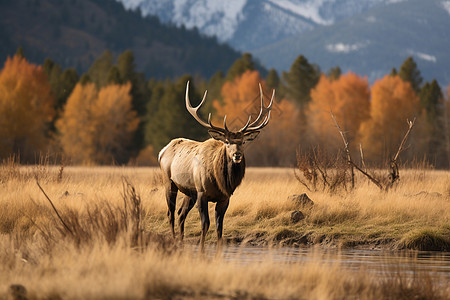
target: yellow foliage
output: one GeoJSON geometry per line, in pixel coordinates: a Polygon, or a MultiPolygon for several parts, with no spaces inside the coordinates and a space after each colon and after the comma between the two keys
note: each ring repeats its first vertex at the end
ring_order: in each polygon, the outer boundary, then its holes
{"type": "Polygon", "coordinates": [[[132,110],[131,98],[130,94],[131,84],[129,83],[122,85],[112,85],[103,87],[99,92],[93,83],[89,83],[85,85],[77,84],[68,100],[63,114],[61,118],[57,123],[57,127],[61,134],[60,141],[65,153],[72,159],[74,163],[99,163],[124,162],[128,159],[127,150],[127,146],[129,145],[138,126],[139,122],[136,112],[132,110]]]}
{"type": "Polygon", "coordinates": [[[31,64],[24,58],[19,56],[15,56],[6,60],[4,67],[0,73],[0,157],[4,158],[14,153],[19,153],[24,160],[30,160],[34,158],[36,152],[44,151],[48,144],[48,138],[46,134],[50,123],[55,113],[53,108],[54,100],[51,95],[51,88],[42,67],[31,64]]]}

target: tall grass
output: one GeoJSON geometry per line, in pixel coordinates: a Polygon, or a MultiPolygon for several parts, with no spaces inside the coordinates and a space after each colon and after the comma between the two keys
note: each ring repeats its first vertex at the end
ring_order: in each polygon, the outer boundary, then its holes
{"type": "MultiPolygon", "coordinates": [[[[24,286],[27,299],[296,299],[372,299],[393,298],[448,299],[449,288],[426,274],[417,273],[414,277],[399,275],[380,278],[362,270],[358,273],[348,271],[338,263],[327,265],[319,259],[304,263],[291,264],[268,261],[244,265],[219,259],[208,259],[187,247],[182,247],[171,239],[166,214],[167,210],[159,170],[150,168],[95,167],[91,168],[65,166],[61,175],[61,167],[48,165],[37,167],[24,167],[14,164],[0,168],[0,285],[0,299],[8,297],[17,286],[24,286]],[[49,198],[62,218],[59,219],[49,203],[49,198]],[[36,184],[36,176],[48,199],[36,184]]],[[[243,183],[233,195],[224,222],[224,234],[227,241],[254,244],[275,244],[337,246],[360,246],[421,249],[425,244],[444,251],[449,244],[450,172],[413,170],[402,173],[402,180],[395,190],[381,192],[375,187],[361,181],[352,193],[340,192],[333,194],[322,192],[307,192],[316,205],[310,208],[298,207],[287,198],[291,195],[306,192],[288,169],[249,169],[243,183]],[[294,225],[290,219],[291,212],[301,209],[307,218],[294,225]]],[[[186,220],[186,243],[197,243],[200,232],[200,221],[195,207],[186,220]]],[[[212,244],[216,242],[215,231],[210,229],[207,241],[212,244]]]]}

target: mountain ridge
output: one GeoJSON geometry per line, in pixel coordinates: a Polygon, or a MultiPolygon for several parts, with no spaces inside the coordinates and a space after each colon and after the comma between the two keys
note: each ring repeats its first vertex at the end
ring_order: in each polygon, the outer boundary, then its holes
{"type": "Polygon", "coordinates": [[[65,67],[74,67],[80,72],[85,72],[95,60],[106,50],[111,50],[115,58],[122,52],[129,49],[133,51],[137,70],[145,73],[147,77],[164,78],[173,78],[188,73],[208,78],[219,70],[226,71],[236,59],[240,57],[240,53],[226,45],[218,44],[215,38],[203,36],[197,31],[163,24],[155,17],[142,17],[139,12],[126,10],[121,3],[113,0],[73,0],[69,1],[47,0],[2,0],[0,4],[0,57],[4,62],[7,56],[12,56],[20,45],[24,48],[26,57],[33,62],[40,64],[48,57],[65,67]]]}

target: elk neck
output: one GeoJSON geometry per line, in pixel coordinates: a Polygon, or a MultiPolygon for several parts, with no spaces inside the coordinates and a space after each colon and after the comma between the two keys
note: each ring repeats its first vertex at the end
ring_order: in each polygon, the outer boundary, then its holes
{"type": "Polygon", "coordinates": [[[233,163],[232,159],[228,157],[225,145],[222,145],[216,153],[214,160],[214,176],[217,184],[221,192],[227,196],[230,197],[238,186],[239,186],[245,174],[245,156],[243,156],[240,163],[233,163]]]}

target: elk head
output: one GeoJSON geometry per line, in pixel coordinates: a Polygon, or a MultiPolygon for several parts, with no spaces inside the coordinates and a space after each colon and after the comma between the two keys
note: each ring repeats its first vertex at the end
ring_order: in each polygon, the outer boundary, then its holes
{"type": "Polygon", "coordinates": [[[265,127],[268,123],[270,118],[270,114],[275,93],[274,89],[271,97],[270,104],[266,107],[264,107],[263,98],[263,94],[261,84],[259,86],[261,98],[261,108],[258,116],[252,123],[250,115],[246,124],[242,128],[237,131],[230,131],[227,126],[226,121],[226,114],[224,118],[223,128],[215,126],[211,122],[211,112],[208,116],[208,122],[203,121],[198,115],[197,112],[206,99],[207,91],[205,91],[203,98],[200,104],[196,107],[191,106],[188,94],[189,90],[189,82],[188,80],[186,90],[186,107],[190,114],[203,126],[207,128],[211,137],[222,142],[226,145],[227,156],[236,164],[240,163],[244,157],[243,152],[243,146],[246,142],[253,141],[258,135],[261,129],[265,127]]]}

